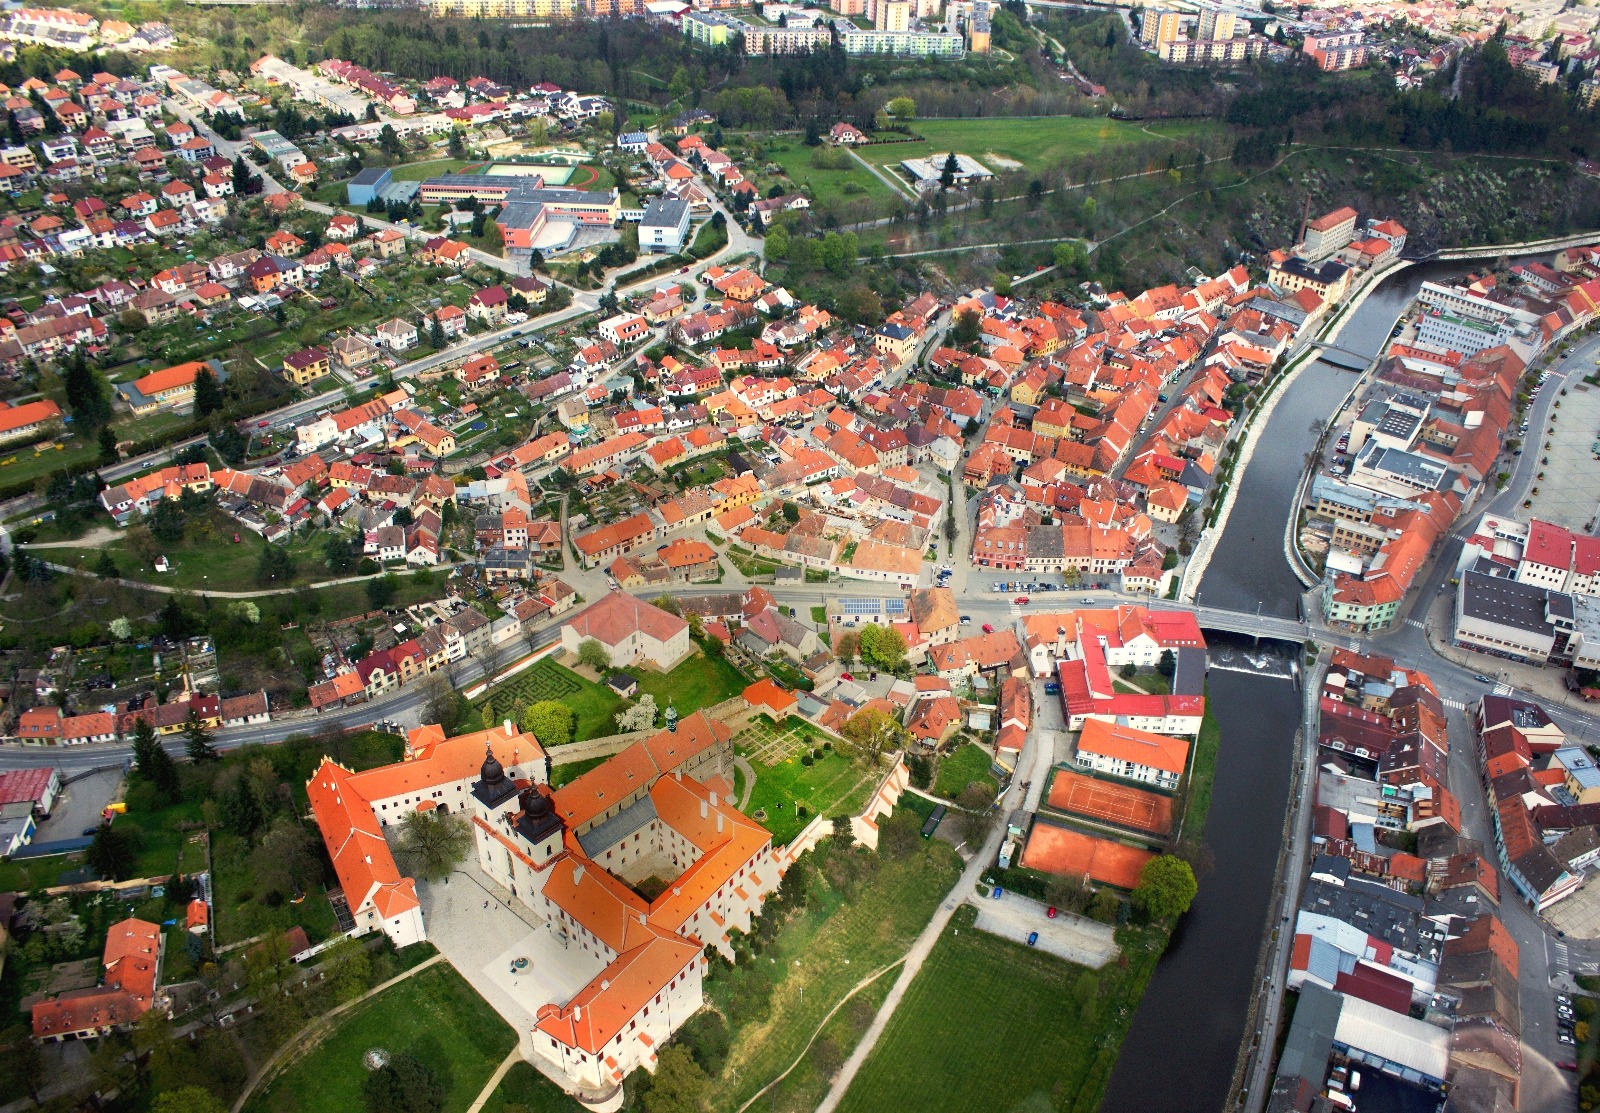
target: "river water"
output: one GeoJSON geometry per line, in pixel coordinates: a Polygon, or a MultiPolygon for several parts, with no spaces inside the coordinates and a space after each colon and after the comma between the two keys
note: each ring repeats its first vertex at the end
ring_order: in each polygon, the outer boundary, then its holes
{"type": "MultiPolygon", "coordinates": [[[[1286,676],[1295,647],[1256,652],[1251,642],[1207,634],[1212,649],[1208,693],[1223,733],[1205,839],[1216,867],[1200,879],[1199,893],[1162,959],[1133,1020],[1101,1108],[1102,1113],[1216,1113],[1224,1107],[1241,1046],[1254,1034],[1245,1031],[1288,798],[1293,737],[1300,723],[1300,691],[1286,676]]],[[[1283,537],[1306,454],[1313,446],[1312,421],[1330,418],[1356,381],[1357,373],[1319,362],[1303,370],[1279,402],[1240,481],[1239,494],[1199,589],[1206,605],[1295,617],[1303,589],[1283,557],[1283,537]]],[[[1468,264],[1454,263],[1411,267],[1373,290],[1336,339],[1339,346],[1371,358],[1385,345],[1395,321],[1424,282],[1465,274],[1468,264]]]]}

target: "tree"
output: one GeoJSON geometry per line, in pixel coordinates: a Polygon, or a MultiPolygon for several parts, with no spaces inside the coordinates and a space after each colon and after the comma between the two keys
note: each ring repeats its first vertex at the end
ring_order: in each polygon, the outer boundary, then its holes
{"type": "Polygon", "coordinates": [[[904,636],[895,628],[874,623],[864,626],[860,635],[862,659],[870,666],[892,671],[904,664],[907,648],[904,636]]]}
{"type": "Polygon", "coordinates": [[[103,380],[88,364],[82,352],[75,349],[67,362],[63,378],[65,398],[76,422],[84,427],[94,429],[109,422],[112,412],[109,392],[103,380]]]}
{"type": "Polygon", "coordinates": [[[269,543],[262,550],[257,563],[256,578],[259,585],[285,585],[294,578],[296,571],[295,559],[284,546],[269,543]]]}
{"type": "Polygon", "coordinates": [[[959,820],[963,836],[970,848],[980,847],[994,823],[994,814],[991,809],[993,795],[982,783],[972,782],[962,789],[955,802],[961,809],[959,820]]]}
{"type": "Polygon", "coordinates": [[[367,1076],[362,1083],[362,1099],[370,1113],[441,1113],[449,1089],[431,1068],[406,1053],[396,1053],[389,1062],[367,1076]]]}
{"type": "Polygon", "coordinates": [[[966,309],[957,314],[951,330],[951,339],[956,346],[970,346],[979,340],[981,333],[981,318],[977,311],[972,309],[966,309]]]}
{"type": "Polygon", "coordinates": [[[793,501],[785,500],[782,505],[782,513],[785,521],[792,525],[798,523],[800,519],[800,509],[793,501]]]}
{"type": "Polygon", "coordinates": [[[1170,650],[1164,650],[1158,660],[1157,671],[1160,675],[1170,680],[1174,676],[1176,668],[1176,659],[1174,653],[1170,650]]]}
{"type": "Polygon", "coordinates": [[[940,190],[947,190],[951,188],[959,171],[959,164],[956,154],[952,151],[947,156],[940,173],[940,190]]]}
{"type": "Polygon", "coordinates": [[[150,1107],[152,1113],[226,1113],[226,1107],[208,1090],[199,1086],[185,1086],[178,1089],[167,1091],[157,1095],[150,1107]]]}
{"type": "Polygon", "coordinates": [[[847,629],[839,633],[835,638],[833,647],[836,657],[842,662],[848,664],[855,660],[859,655],[861,647],[861,636],[856,631],[847,629]]]}
{"type": "Polygon", "coordinates": [[[252,876],[268,889],[287,895],[298,895],[306,891],[307,884],[320,876],[316,841],[306,827],[293,815],[281,814],[271,822],[251,858],[252,876]]]}
{"type": "Polygon", "coordinates": [[[617,713],[615,719],[619,732],[629,732],[649,729],[655,725],[657,709],[653,695],[646,693],[639,697],[638,701],[634,706],[617,713]]]}
{"type": "Polygon", "coordinates": [[[427,699],[424,705],[423,722],[429,724],[437,724],[443,728],[446,737],[454,736],[471,710],[470,705],[454,690],[443,672],[435,672],[427,681],[427,699]]]}
{"type": "Polygon", "coordinates": [[[846,723],[841,733],[853,746],[859,756],[876,761],[883,752],[906,748],[910,736],[895,716],[880,708],[869,708],[854,713],[846,723]]]}
{"type": "Polygon", "coordinates": [[[0,1084],[4,1084],[6,1092],[12,1094],[28,1094],[36,1105],[41,1104],[43,1087],[55,1074],[53,1067],[46,1059],[41,1045],[32,1039],[32,1033],[24,1026],[18,1025],[0,1032],[0,1045],[11,1049],[0,1059],[0,1084]]]}
{"type": "Polygon", "coordinates": [[[932,784],[934,773],[933,761],[927,756],[919,754],[912,754],[907,761],[908,770],[911,785],[916,788],[927,789],[932,784]]]}
{"type": "Polygon", "coordinates": [[[656,1070],[642,1103],[645,1113],[697,1113],[704,1105],[709,1087],[709,1080],[686,1047],[675,1044],[663,1048],[659,1055],[656,1070]]]}
{"type": "Polygon", "coordinates": [[[376,608],[382,608],[392,601],[398,586],[396,578],[391,574],[386,573],[382,576],[368,580],[365,585],[365,590],[371,604],[376,608]]]}
{"type": "Polygon", "coordinates": [[[443,881],[465,857],[472,845],[471,828],[463,817],[435,810],[408,813],[403,820],[401,833],[396,848],[396,857],[406,875],[432,882],[443,881]]]}
{"type": "Polygon", "coordinates": [[[121,458],[117,446],[117,440],[115,432],[109,424],[101,426],[97,434],[97,440],[100,451],[99,461],[103,464],[109,465],[117,463],[121,458]]]}
{"type": "Polygon", "coordinates": [[[1132,902],[1152,920],[1161,921],[1176,919],[1189,909],[1198,889],[1192,866],[1172,854],[1164,854],[1149,860],[1141,870],[1139,883],[1132,893],[1132,902]]]}
{"type": "Polygon", "coordinates": [[[102,550],[97,559],[95,567],[96,575],[104,579],[117,579],[120,575],[120,571],[110,550],[102,550]]]}
{"type": "Polygon", "coordinates": [[[213,413],[221,411],[225,405],[221,388],[214,373],[207,367],[201,367],[196,373],[193,385],[194,392],[193,415],[197,418],[203,418],[213,413]]]}
{"type": "Polygon", "coordinates": [[[1087,266],[1088,254],[1082,243],[1074,240],[1057,244],[1052,253],[1053,264],[1062,272],[1065,277],[1074,278],[1081,276],[1087,266]]]}
{"type": "Polygon", "coordinates": [[[522,729],[532,733],[542,746],[558,746],[572,741],[575,728],[575,712],[565,704],[554,700],[541,700],[530,705],[522,713],[519,724],[522,729]]]}
{"type": "Polygon", "coordinates": [[[185,746],[186,754],[192,762],[197,764],[219,760],[219,755],[210,740],[208,729],[199,717],[197,712],[192,706],[184,722],[185,746]]]}
{"type": "Polygon", "coordinates": [[[136,849],[130,836],[124,830],[104,821],[97,829],[87,852],[87,862],[101,878],[122,881],[132,876],[136,857],[136,849]]]}
{"type": "Polygon", "coordinates": [[[578,651],[578,662],[592,669],[598,674],[608,671],[611,667],[610,655],[604,646],[594,638],[588,638],[581,642],[578,651]]]}
{"type": "Polygon", "coordinates": [[[171,799],[176,800],[179,793],[179,780],[176,768],[170,756],[159,743],[152,723],[142,716],[136,721],[133,748],[135,767],[138,774],[171,799]]]}
{"type": "Polygon", "coordinates": [[[903,123],[912,120],[915,116],[915,104],[912,98],[903,96],[890,99],[884,108],[890,116],[896,120],[903,123]]]}
{"type": "Polygon", "coordinates": [[[323,550],[325,563],[329,570],[335,573],[344,573],[353,569],[360,558],[351,540],[341,535],[333,534],[324,541],[323,550]]]}
{"type": "Polygon", "coordinates": [[[149,527],[151,535],[159,542],[165,545],[172,545],[182,540],[187,524],[187,516],[179,504],[179,500],[162,499],[149,516],[149,527]]]}

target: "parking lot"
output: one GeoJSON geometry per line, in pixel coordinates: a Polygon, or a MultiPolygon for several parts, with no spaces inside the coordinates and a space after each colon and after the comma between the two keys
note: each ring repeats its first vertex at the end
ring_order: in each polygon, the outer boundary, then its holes
{"type": "Polygon", "coordinates": [[[1066,913],[1050,918],[1045,904],[1010,892],[1003,892],[999,899],[974,897],[968,899],[978,910],[977,928],[1025,945],[1031,933],[1038,932],[1035,947],[1070,962],[1094,968],[1103,966],[1118,954],[1113,929],[1109,926],[1066,913]]]}
{"type": "Polygon", "coordinates": [[[1538,493],[1530,495],[1526,514],[1583,533],[1593,532],[1600,503],[1593,481],[1595,461],[1600,458],[1600,389],[1586,385],[1581,376],[1592,369],[1585,365],[1572,368],[1565,379],[1549,377],[1540,391],[1565,387],[1568,393],[1559,397],[1560,410],[1552,409],[1553,423],[1543,430],[1530,429],[1524,452],[1539,454],[1539,468],[1533,485],[1538,493]]]}

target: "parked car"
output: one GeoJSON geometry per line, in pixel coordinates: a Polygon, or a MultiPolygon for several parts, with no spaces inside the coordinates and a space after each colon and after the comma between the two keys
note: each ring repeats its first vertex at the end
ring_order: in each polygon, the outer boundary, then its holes
{"type": "Polygon", "coordinates": [[[1575,1045],[1575,1040],[1573,1034],[1567,1031],[1560,1031],[1557,1036],[1558,1042],[1568,1045],[1575,1045]]]}
{"type": "Polygon", "coordinates": [[[969,625],[971,622],[971,615],[960,615],[959,621],[961,625],[969,625]]]}
{"type": "Polygon", "coordinates": [[[1044,692],[1048,695],[1059,695],[1061,690],[1060,682],[1056,681],[1047,681],[1044,686],[1044,692]]]}
{"type": "Polygon", "coordinates": [[[1038,940],[1039,934],[1037,931],[1032,931],[1027,938],[1027,945],[1031,946],[1035,946],[1038,940]]]}
{"type": "Polygon", "coordinates": [[[982,625],[982,629],[985,634],[992,634],[994,631],[992,624],[986,623],[982,625]]]}
{"type": "Polygon", "coordinates": [[[994,886],[990,895],[992,899],[997,900],[1001,898],[1003,891],[1001,886],[997,885],[994,886]]]}
{"type": "Polygon", "coordinates": [[[844,681],[853,681],[853,675],[849,673],[841,673],[840,679],[844,681]]]}
{"type": "Polygon", "coordinates": [[[1577,1071],[1578,1067],[1577,1063],[1569,1060],[1555,1062],[1556,1066],[1563,1071],[1573,1072],[1577,1071]]]}
{"type": "Polygon", "coordinates": [[[1058,908],[1054,906],[1050,906],[1047,910],[1046,917],[1052,919],[1056,918],[1059,914],[1058,908]]]}

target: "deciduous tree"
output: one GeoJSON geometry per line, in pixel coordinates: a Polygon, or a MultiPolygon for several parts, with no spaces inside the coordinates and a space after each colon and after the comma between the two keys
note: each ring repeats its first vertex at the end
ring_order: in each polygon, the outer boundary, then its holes
{"type": "Polygon", "coordinates": [[[1193,870],[1188,863],[1173,855],[1163,854],[1147,862],[1140,872],[1140,882],[1131,895],[1134,905],[1155,921],[1174,920],[1188,910],[1198,890],[1193,870]]]}
{"type": "Polygon", "coordinates": [[[472,845],[471,828],[461,816],[432,810],[408,813],[402,822],[402,828],[396,849],[396,858],[407,875],[430,881],[444,880],[466,856],[472,845]]]}

